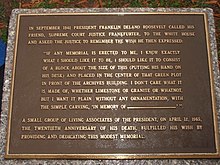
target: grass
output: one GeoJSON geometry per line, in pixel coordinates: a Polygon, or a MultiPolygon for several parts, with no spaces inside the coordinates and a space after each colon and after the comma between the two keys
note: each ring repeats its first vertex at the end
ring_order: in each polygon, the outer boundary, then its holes
{"type": "Polygon", "coordinates": [[[56,4],[54,3],[50,3],[50,0],[46,0],[36,5],[36,8],[56,8],[56,4]]]}
{"type": "Polygon", "coordinates": [[[10,14],[12,9],[20,7],[19,6],[19,2],[16,0],[10,0],[12,1],[6,1],[4,4],[4,0],[3,2],[0,2],[0,38],[5,42],[7,42],[8,25],[9,19],[10,14]],[[7,6],[6,2],[9,4],[7,6]]]}

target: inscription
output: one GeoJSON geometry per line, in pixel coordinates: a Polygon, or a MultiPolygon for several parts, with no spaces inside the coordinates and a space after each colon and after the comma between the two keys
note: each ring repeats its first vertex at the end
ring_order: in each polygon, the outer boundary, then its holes
{"type": "Polygon", "coordinates": [[[58,16],[51,15],[37,16],[33,23],[32,16],[20,16],[20,24],[18,37],[23,38],[17,42],[23,46],[18,46],[17,59],[14,81],[15,85],[12,107],[12,119],[17,115],[16,121],[12,120],[11,137],[8,148],[7,154],[33,154],[37,153],[48,154],[108,154],[156,154],[167,153],[196,155],[194,154],[216,153],[214,129],[212,114],[213,107],[210,87],[211,83],[210,74],[207,70],[208,58],[207,59],[208,49],[206,44],[204,18],[203,14],[194,15],[190,14],[183,15],[161,14],[160,20],[154,15],[126,14],[122,16],[114,15],[109,16],[104,14],[95,16],[75,15],[68,18],[68,15],[58,16]],[[24,152],[16,148],[27,147],[28,144],[33,144],[33,147],[24,152]],[[16,108],[24,112],[19,116],[16,108]],[[203,58],[199,62],[194,60],[199,58],[203,58]],[[31,72],[25,75],[29,67],[31,72]],[[28,59],[23,61],[21,55],[28,59]],[[15,147],[13,138],[17,141],[15,147]],[[40,146],[42,151],[38,151],[40,146]],[[52,21],[47,22],[43,19],[52,21]]]}

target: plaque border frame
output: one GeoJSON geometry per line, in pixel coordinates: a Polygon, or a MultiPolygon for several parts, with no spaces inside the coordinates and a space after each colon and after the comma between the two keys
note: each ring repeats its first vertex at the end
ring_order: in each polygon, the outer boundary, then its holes
{"type": "Polygon", "coordinates": [[[15,37],[14,58],[13,56],[12,72],[11,89],[9,99],[10,97],[9,104],[8,123],[6,139],[5,154],[6,159],[18,158],[23,159],[150,159],[155,158],[160,159],[169,158],[173,159],[178,158],[178,159],[187,158],[220,158],[220,151],[219,136],[217,114],[216,98],[215,94],[214,75],[212,69],[213,67],[211,53],[210,38],[208,25],[209,25],[208,21],[208,17],[206,12],[164,12],[158,11],[160,12],[149,12],[142,12],[110,12],[112,13],[104,12],[97,13],[95,12],[78,12],[74,13],[64,12],[58,13],[54,12],[50,13],[25,13],[27,14],[22,13],[18,13],[16,19],[17,17],[16,23],[17,22],[15,30],[16,34],[15,37]],[[127,15],[169,15],[167,14],[180,15],[203,15],[203,19],[204,23],[206,44],[208,63],[210,87],[212,106],[212,112],[214,131],[214,137],[215,141],[216,152],[212,153],[154,153],[132,154],[125,154],[121,153],[113,154],[9,154],[11,123],[12,108],[14,88],[15,73],[17,53],[20,21],[20,16],[42,16],[53,15],[53,16],[68,15],[122,15],[120,16],[127,15]]]}

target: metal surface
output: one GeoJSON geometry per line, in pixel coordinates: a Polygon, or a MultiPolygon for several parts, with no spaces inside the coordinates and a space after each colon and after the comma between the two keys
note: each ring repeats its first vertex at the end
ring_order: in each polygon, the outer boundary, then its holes
{"type": "Polygon", "coordinates": [[[11,98],[10,115],[6,157],[11,158],[64,158],[99,159],[103,158],[110,159],[159,158],[208,157],[218,157],[219,154],[215,108],[215,99],[213,93],[213,85],[206,18],[206,14],[196,13],[187,13],[183,14],[169,13],[123,14],[119,13],[105,14],[81,14],[57,14],[29,15],[23,14],[19,15],[17,31],[13,78],[11,98]],[[63,30],[54,30],[58,33],[68,33],[68,37],[49,37],[53,30],[37,30],[36,26],[96,26],[94,30],[79,29],[63,30]],[[195,29],[183,29],[159,29],[127,29],[126,25],[138,25],[142,27],[146,25],[163,25],[167,27],[175,25],[186,25],[195,25],[195,29]],[[85,33],[86,36],[77,37],[82,41],[82,44],[57,44],[54,40],[70,40],[78,38],[71,36],[72,33],[85,33]],[[165,44],[159,43],[147,43],[146,39],[180,39],[184,42],[180,44],[169,43],[165,44]],[[164,36],[164,32],[187,32],[195,31],[195,37],[164,36]],[[60,126],[62,130],[36,131],[38,126],[60,126]],[[92,39],[113,39],[114,44],[93,44],[92,39]],[[32,45],[27,43],[33,39],[38,40],[53,40],[52,44],[41,44],[32,45]],[[47,139],[21,139],[22,135],[34,135],[44,134],[47,139]],[[54,69],[58,66],[81,66],[84,70],[71,69],[59,71],[54,69]],[[69,140],[60,138],[64,135],[85,135],[86,138],[69,140]],[[113,32],[136,32],[137,36],[106,36],[116,34],[113,32]],[[144,39],[145,43],[126,43],[124,39],[144,39]],[[105,32],[105,37],[89,37],[88,34],[97,32],[105,32]],[[36,33],[43,32],[45,37],[40,38],[28,37],[30,33],[36,33]],[[100,25],[118,25],[119,29],[101,29],[100,25]],[[52,101],[52,97],[67,97],[66,102],[52,101]],[[118,54],[113,55],[103,55],[99,51],[116,51],[118,54]],[[79,126],[77,130],[67,131],[63,129],[67,126],[79,126]],[[66,51],[81,51],[81,55],[68,55],[66,51]],[[67,81],[81,81],[80,85],[63,84],[67,81]],[[165,89],[178,88],[180,92],[161,92],[165,89]],[[161,69],[164,65],[172,67],[181,66],[181,69],[161,69]],[[162,51],[172,51],[182,52],[178,54],[163,54],[162,51]],[[48,85],[53,81],[62,81],[61,85],[48,85]],[[73,105],[87,105],[82,109],[78,108],[72,109],[73,105]],[[75,89],[87,89],[86,93],[77,93],[75,89]],[[152,50],[160,52],[155,55],[144,53],[152,50]],[[99,69],[89,69],[89,66],[106,66],[99,69]],[[162,32],[162,36],[152,36],[153,32],[162,32]],[[73,122],[72,118],[83,118],[83,121],[73,122]],[[97,82],[92,85],[84,85],[85,81],[97,82]],[[32,130],[22,130],[22,126],[30,126],[32,130]],[[49,93],[52,89],[60,89],[61,92],[49,93]],[[115,43],[115,39],[123,39],[124,43],[115,43]],[[176,81],[166,86],[163,81],[176,81]],[[174,58],[175,62],[164,62],[169,58],[174,58]],[[61,74],[61,77],[52,78],[52,74],[61,74]],[[100,101],[97,97],[107,98],[111,100],[100,101]],[[48,118],[57,118],[57,121],[48,122],[48,118]],[[97,118],[96,122],[88,121],[87,118],[97,118]],[[185,99],[172,100],[175,95],[185,99]],[[54,68],[53,70],[43,70],[45,66],[54,68]],[[41,97],[49,97],[49,101],[42,101],[41,97]],[[42,109],[40,105],[47,105],[51,108],[42,109]],[[101,109],[107,104],[113,107],[106,109],[101,109]],[[59,62],[67,58],[73,62],[59,62]],[[110,126],[118,126],[116,130],[110,130],[110,126]],[[81,130],[92,126],[95,130],[81,130]],[[90,77],[85,78],[82,74],[90,73],[90,77]],[[135,90],[144,89],[144,92],[131,92],[135,90]],[[45,58],[55,62],[45,63],[45,58]],[[63,105],[54,110],[53,105],[63,105]],[[174,77],[170,76],[182,73],[180,77],[174,77]],[[51,76],[44,78],[42,74],[48,74],[51,76]],[[66,74],[77,74],[70,78],[66,74]],[[83,40],[88,40],[90,43],[83,44],[83,40]],[[98,137],[93,139],[88,135],[94,135],[98,137]],[[123,65],[128,67],[123,69],[118,68],[123,65]],[[126,51],[130,54],[122,54],[121,51],[126,51]],[[150,37],[144,32],[151,32],[150,37]],[[186,125],[190,129],[182,129],[186,125]],[[162,59],[159,63],[155,58],[162,59]],[[64,54],[54,54],[60,51],[64,54]],[[154,70],[152,66],[159,66],[154,70]],[[98,91],[105,88],[105,92],[98,91]],[[30,27],[35,27],[31,32],[30,27]],[[103,76],[97,76],[98,72],[103,76]],[[42,92],[42,88],[48,92],[42,92]],[[36,121],[30,121],[31,117],[36,121]],[[96,62],[91,60],[96,58],[96,62]],[[149,58],[153,58],[152,63],[149,58]],[[181,80],[181,84],[176,83],[181,80]],[[47,85],[42,85],[45,81],[47,85]]]}

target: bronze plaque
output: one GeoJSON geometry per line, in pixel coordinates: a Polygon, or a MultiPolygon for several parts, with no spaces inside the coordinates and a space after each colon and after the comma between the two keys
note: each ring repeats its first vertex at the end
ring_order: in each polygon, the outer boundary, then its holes
{"type": "Polygon", "coordinates": [[[7,143],[6,158],[63,158],[86,159],[130,159],[153,158],[200,158],[219,157],[218,133],[216,121],[216,111],[209,44],[209,39],[206,14],[201,13],[71,13],[55,14],[18,14],[16,44],[12,82],[7,143]]]}

